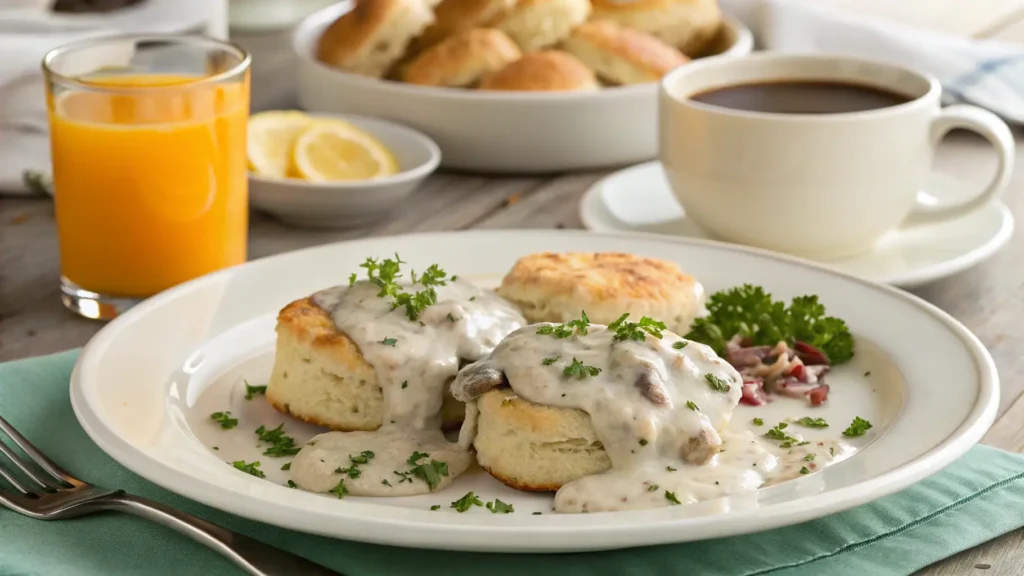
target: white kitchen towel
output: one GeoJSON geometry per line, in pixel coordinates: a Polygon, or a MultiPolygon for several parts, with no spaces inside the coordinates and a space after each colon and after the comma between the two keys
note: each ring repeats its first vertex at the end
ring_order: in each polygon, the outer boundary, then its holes
{"type": "Polygon", "coordinates": [[[812,52],[841,54],[885,61],[929,72],[937,77],[943,85],[945,102],[967,102],[989,109],[1014,124],[1024,124],[1024,45],[956,37],[913,28],[871,18],[843,13],[819,5],[812,0],[720,0],[723,9],[747,24],[753,31],[760,49],[803,53],[812,52]]]}
{"type": "Polygon", "coordinates": [[[44,88],[40,64],[45,53],[57,46],[80,39],[113,34],[161,34],[196,33],[227,39],[227,0],[146,0],[136,5],[105,14],[57,14],[48,10],[53,0],[0,0],[0,143],[0,194],[21,195],[34,193],[37,187],[26,185],[25,173],[49,174],[50,161],[44,88]]]}

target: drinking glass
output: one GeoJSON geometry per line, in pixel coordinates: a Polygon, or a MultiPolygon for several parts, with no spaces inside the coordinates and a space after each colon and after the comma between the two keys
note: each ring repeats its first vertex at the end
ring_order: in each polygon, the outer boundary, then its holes
{"type": "Polygon", "coordinates": [[[46,54],[43,63],[49,114],[55,206],[60,251],[62,300],[65,306],[86,318],[111,319],[138,301],[183,282],[246,261],[248,210],[246,133],[249,104],[249,55],[237,46],[208,38],[184,36],[122,36],[85,40],[59,47],[46,54]]]}

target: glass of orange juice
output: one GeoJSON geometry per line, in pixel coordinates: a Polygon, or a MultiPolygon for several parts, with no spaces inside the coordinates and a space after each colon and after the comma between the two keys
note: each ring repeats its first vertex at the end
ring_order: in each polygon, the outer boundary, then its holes
{"type": "Polygon", "coordinates": [[[201,37],[120,37],[84,40],[54,49],[45,56],[43,66],[47,87],[55,205],[60,250],[62,298],[66,307],[89,318],[110,319],[140,300],[185,281],[246,261],[248,209],[246,131],[249,108],[249,54],[232,44],[201,37]]]}

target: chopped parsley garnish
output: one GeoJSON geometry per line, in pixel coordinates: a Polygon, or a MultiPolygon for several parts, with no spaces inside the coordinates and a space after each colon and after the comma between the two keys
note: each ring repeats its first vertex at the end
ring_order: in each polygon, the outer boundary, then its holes
{"type": "Polygon", "coordinates": [[[397,342],[397,339],[389,337],[385,337],[381,342],[381,344],[388,346],[395,347],[397,342]]]}
{"type": "Polygon", "coordinates": [[[670,466],[666,466],[666,470],[669,472],[673,472],[677,471],[677,469],[670,466]]]}
{"type": "Polygon", "coordinates": [[[557,325],[548,325],[542,326],[537,330],[537,334],[548,335],[552,335],[558,338],[568,338],[578,331],[579,335],[588,335],[589,319],[584,311],[581,311],[581,318],[557,325]]]}
{"type": "Polygon", "coordinates": [[[259,469],[260,465],[259,460],[251,463],[247,463],[243,460],[239,461],[234,461],[232,464],[234,468],[258,478],[265,478],[265,475],[263,471],[259,469]]]}
{"type": "Polygon", "coordinates": [[[713,390],[720,392],[728,392],[732,387],[723,379],[710,373],[705,375],[705,379],[713,390]]]}
{"type": "Polygon", "coordinates": [[[505,503],[499,499],[496,498],[493,502],[486,503],[486,508],[495,514],[504,514],[513,513],[514,509],[513,505],[505,503]]]}
{"type": "Polygon", "coordinates": [[[656,484],[651,484],[648,488],[648,492],[653,492],[658,490],[659,488],[660,487],[656,484]]]}
{"type": "Polygon", "coordinates": [[[384,259],[380,261],[374,258],[368,258],[360,267],[366,269],[368,280],[380,289],[377,297],[391,297],[393,310],[404,306],[407,318],[411,321],[418,320],[420,313],[427,307],[436,303],[437,299],[437,293],[434,287],[446,285],[446,273],[435,264],[431,265],[418,279],[414,270],[409,274],[413,285],[419,284],[425,288],[413,294],[404,291],[397,281],[401,276],[400,272],[401,264],[405,264],[396,253],[395,259],[384,259]]]}
{"type": "Polygon", "coordinates": [[[430,508],[431,511],[435,511],[440,510],[441,506],[439,505],[432,505],[430,508]]]}
{"type": "Polygon", "coordinates": [[[407,460],[407,463],[411,465],[416,465],[419,460],[424,458],[429,457],[429,454],[420,452],[415,450],[407,460]]]}
{"type": "Polygon", "coordinates": [[[257,395],[265,395],[267,389],[267,385],[261,386],[250,386],[247,380],[243,379],[246,389],[245,400],[251,400],[257,395]]]}
{"type": "Polygon", "coordinates": [[[292,480],[288,480],[286,485],[290,488],[297,488],[297,486],[292,480]]]}
{"type": "Polygon", "coordinates": [[[830,456],[833,456],[834,458],[835,453],[835,449],[834,447],[830,447],[830,456]]]}
{"type": "Polygon", "coordinates": [[[564,375],[581,380],[589,376],[597,376],[602,370],[593,366],[587,366],[574,357],[572,360],[572,364],[566,367],[563,371],[564,375]]]}
{"type": "Polygon", "coordinates": [[[357,275],[356,273],[352,273],[349,277],[349,287],[352,287],[355,283],[357,279],[357,275]]]}
{"type": "Polygon", "coordinates": [[[290,470],[292,462],[288,462],[283,465],[282,465],[280,469],[283,471],[286,471],[290,470]]]}
{"type": "Polygon", "coordinates": [[[447,319],[451,322],[453,323],[458,321],[453,317],[454,316],[450,313],[447,314],[447,319]]]}
{"type": "Polygon", "coordinates": [[[441,476],[448,476],[448,468],[447,463],[431,459],[429,463],[418,465],[411,469],[410,473],[426,482],[430,491],[434,491],[441,481],[441,476]]]}
{"type": "Polygon", "coordinates": [[[219,447],[218,446],[214,446],[213,445],[212,450],[219,451],[219,447]]]}
{"type": "Polygon", "coordinates": [[[401,385],[401,389],[406,389],[408,386],[408,381],[403,381],[401,385]]]}
{"type": "Polygon", "coordinates": [[[335,473],[343,474],[347,474],[349,478],[355,479],[361,475],[361,470],[359,470],[358,465],[367,463],[376,456],[374,452],[366,450],[357,456],[349,455],[350,465],[348,468],[342,468],[340,467],[335,470],[335,473]]]}
{"type": "Polygon", "coordinates": [[[542,365],[548,366],[553,364],[559,360],[561,356],[555,356],[557,357],[552,357],[546,358],[542,360],[542,365]]]}
{"type": "Polygon", "coordinates": [[[783,301],[776,301],[761,287],[748,285],[714,293],[707,299],[708,316],[695,319],[692,330],[684,337],[709,345],[720,355],[724,355],[726,342],[735,336],[740,335],[751,340],[751,345],[774,345],[780,341],[785,341],[792,346],[798,340],[822,350],[832,364],[841,364],[849,360],[854,354],[854,340],[843,320],[825,315],[825,307],[818,301],[818,297],[809,295],[793,298],[788,308],[783,301]]]}
{"type": "Polygon", "coordinates": [[[843,431],[842,435],[849,437],[858,437],[864,435],[868,430],[872,428],[872,424],[868,421],[858,417],[855,418],[847,429],[843,431]]]}
{"type": "Polygon", "coordinates": [[[473,296],[468,299],[470,301],[474,301],[476,300],[476,296],[473,296]]]}
{"type": "Polygon", "coordinates": [[[354,464],[366,464],[371,459],[375,458],[375,453],[367,450],[362,452],[359,456],[354,457],[350,455],[349,457],[351,462],[354,464]]]}
{"type": "Polygon", "coordinates": [[[542,515],[542,512],[536,511],[537,512],[533,512],[532,515],[542,515]]]}
{"type": "Polygon", "coordinates": [[[640,440],[639,438],[639,443],[641,446],[645,446],[648,444],[648,440],[644,439],[646,438],[641,438],[640,440]]]}
{"type": "Polygon", "coordinates": [[[815,460],[816,455],[813,453],[809,453],[802,459],[805,461],[811,461],[815,460]]]}
{"type": "Polygon", "coordinates": [[[684,348],[688,345],[688,342],[684,341],[678,341],[673,344],[672,347],[677,350],[680,350],[684,348]]]}
{"type": "Polygon", "coordinates": [[[615,332],[614,340],[619,341],[624,341],[631,340],[643,342],[648,334],[660,340],[663,336],[662,332],[668,328],[663,322],[655,320],[644,315],[639,322],[625,322],[630,313],[625,313],[615,321],[608,325],[608,329],[615,332]]]}
{"type": "Polygon", "coordinates": [[[673,492],[666,491],[664,493],[666,500],[667,500],[674,505],[682,504],[681,503],[673,492]]]}
{"type": "Polygon", "coordinates": [[[348,489],[346,488],[344,483],[344,479],[340,479],[337,486],[329,490],[329,493],[336,495],[338,499],[342,499],[345,495],[349,493],[348,489]]]}
{"type": "Polygon", "coordinates": [[[822,418],[818,418],[802,417],[794,422],[804,427],[815,428],[825,428],[829,427],[828,423],[822,418]]]}
{"type": "Polygon", "coordinates": [[[270,430],[261,425],[255,432],[260,441],[271,444],[262,454],[275,457],[295,455],[300,451],[301,447],[296,445],[294,439],[286,435],[283,430],[283,423],[274,429],[270,430]]]}
{"type": "Polygon", "coordinates": [[[694,411],[698,411],[700,410],[698,406],[693,402],[691,401],[687,401],[686,405],[690,410],[694,411]]]}
{"type": "Polygon", "coordinates": [[[387,479],[383,479],[381,482],[382,485],[390,487],[392,486],[387,479]]]}
{"type": "Polygon", "coordinates": [[[230,417],[231,415],[231,411],[225,411],[223,412],[215,412],[211,414],[210,418],[219,424],[222,429],[231,429],[236,427],[238,423],[238,420],[230,417]]]}
{"type": "Polygon", "coordinates": [[[754,417],[752,421],[755,426],[762,426],[764,423],[763,419],[758,417],[754,417]]]}
{"type": "Polygon", "coordinates": [[[412,483],[413,479],[412,478],[412,472],[405,472],[393,471],[394,474],[400,477],[399,484],[406,482],[412,483]]]}
{"type": "MultiPolygon", "coordinates": [[[[782,422],[770,429],[765,435],[765,437],[776,440],[782,441],[786,443],[794,443],[799,441],[797,439],[790,436],[782,430],[788,427],[788,423],[782,422]]],[[[784,445],[783,445],[783,447],[789,447],[784,445]]]]}
{"type": "Polygon", "coordinates": [[[458,277],[457,275],[452,275],[450,278],[451,281],[457,281],[458,277]]]}
{"type": "Polygon", "coordinates": [[[451,503],[451,508],[455,508],[457,512],[462,513],[467,511],[473,506],[483,506],[483,502],[471,491],[461,498],[451,503]]]}
{"type": "Polygon", "coordinates": [[[807,474],[811,471],[805,466],[800,469],[800,474],[807,474]]]}

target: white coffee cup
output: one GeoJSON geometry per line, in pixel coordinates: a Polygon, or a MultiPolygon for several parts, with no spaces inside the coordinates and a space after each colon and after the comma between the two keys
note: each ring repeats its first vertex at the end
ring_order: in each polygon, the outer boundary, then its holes
{"type": "Polygon", "coordinates": [[[1011,177],[1014,158],[1014,139],[1007,125],[992,113],[971,105],[940,107],[941,85],[932,75],[893,65],[842,56],[763,53],[740,57],[714,57],[687,64],[666,75],[661,82],[659,109],[659,154],[671,187],[688,215],[707,232],[720,239],[818,259],[838,258],[868,251],[882,235],[899,227],[953,218],[986,204],[1001,194],[1011,177]],[[826,114],[797,114],[739,110],[691,100],[691,96],[730,86],[788,81],[834,82],[872,87],[910,98],[908,102],[871,110],[826,114]],[[996,176],[980,193],[960,202],[936,204],[918,200],[930,175],[934,150],[945,134],[956,127],[976,132],[992,143],[999,158],[996,176]]]}

